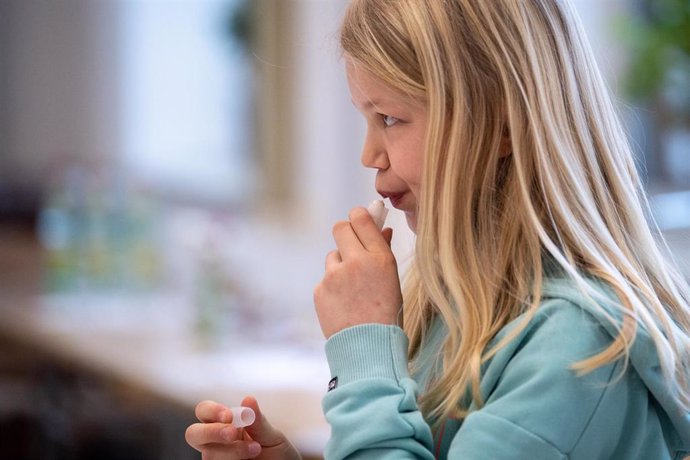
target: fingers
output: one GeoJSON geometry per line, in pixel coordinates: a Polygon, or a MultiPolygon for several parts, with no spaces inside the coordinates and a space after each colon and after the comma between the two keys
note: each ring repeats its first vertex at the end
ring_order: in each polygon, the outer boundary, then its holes
{"type": "Polygon", "coordinates": [[[223,423],[196,423],[189,426],[185,433],[185,439],[191,446],[198,450],[204,446],[214,444],[229,444],[242,438],[241,431],[231,425],[223,423]]]}
{"type": "Polygon", "coordinates": [[[365,208],[354,208],[349,215],[349,221],[341,221],[335,224],[333,228],[333,234],[341,259],[347,259],[348,256],[363,249],[370,251],[382,251],[389,250],[390,246],[390,241],[385,239],[385,234],[380,231],[372,218],[365,208]]]}
{"type": "Polygon", "coordinates": [[[391,228],[385,228],[382,230],[382,234],[385,240],[389,247],[391,246],[392,239],[393,233],[393,229],[391,228]]]}
{"type": "Polygon", "coordinates": [[[342,260],[347,259],[347,257],[363,249],[363,245],[358,238],[350,222],[348,221],[339,221],[334,226],[332,231],[335,243],[342,260]]]}
{"type": "Polygon", "coordinates": [[[287,442],[283,434],[272,426],[262,412],[255,398],[251,396],[247,396],[242,401],[242,406],[253,408],[256,416],[256,421],[251,425],[244,428],[252,439],[262,445],[264,448],[278,445],[287,442]]]}
{"type": "Polygon", "coordinates": [[[349,214],[349,218],[351,226],[356,236],[366,250],[373,251],[389,250],[389,245],[382,236],[382,233],[367,210],[364,208],[358,207],[351,210],[349,214]]]}
{"type": "Polygon", "coordinates": [[[202,453],[202,460],[235,460],[256,458],[261,452],[262,448],[258,443],[250,441],[238,441],[230,445],[211,445],[205,446],[201,449],[197,449],[202,453]]]}
{"type": "Polygon", "coordinates": [[[214,422],[231,423],[232,419],[232,413],[230,409],[223,405],[214,401],[206,400],[197,404],[195,411],[195,415],[200,422],[214,422]]]}
{"type": "Polygon", "coordinates": [[[296,452],[284,435],[270,424],[262,412],[255,398],[248,395],[240,404],[252,409],[256,416],[255,422],[251,425],[242,429],[237,428],[231,424],[232,418],[232,411],[224,405],[211,401],[203,401],[196,406],[195,413],[200,422],[190,425],[185,432],[185,438],[188,444],[201,453],[204,460],[233,460],[254,458],[260,455],[264,449],[272,449],[281,452],[296,452]]]}
{"type": "Polygon", "coordinates": [[[185,433],[185,438],[188,444],[196,450],[203,453],[202,458],[210,460],[217,459],[221,460],[240,459],[246,459],[253,458],[259,455],[262,449],[261,445],[246,434],[244,430],[238,429],[231,425],[222,423],[197,423],[188,427],[185,433]]]}
{"type": "Polygon", "coordinates": [[[340,257],[340,253],[337,251],[330,251],[326,256],[326,270],[330,270],[336,265],[343,261],[344,260],[340,257]]]}

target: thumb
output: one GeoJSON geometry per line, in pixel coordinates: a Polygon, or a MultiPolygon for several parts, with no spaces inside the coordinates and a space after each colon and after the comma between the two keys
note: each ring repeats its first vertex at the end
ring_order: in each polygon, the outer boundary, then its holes
{"type": "Polygon", "coordinates": [[[281,443],[285,441],[284,435],[273,427],[261,411],[257,401],[253,396],[247,396],[242,401],[242,406],[251,408],[255,413],[256,419],[253,424],[244,428],[253,440],[264,446],[273,446],[281,443]]]}
{"type": "Polygon", "coordinates": [[[383,228],[382,234],[388,245],[389,247],[391,244],[393,233],[393,229],[388,227],[384,229],[383,228]]]}

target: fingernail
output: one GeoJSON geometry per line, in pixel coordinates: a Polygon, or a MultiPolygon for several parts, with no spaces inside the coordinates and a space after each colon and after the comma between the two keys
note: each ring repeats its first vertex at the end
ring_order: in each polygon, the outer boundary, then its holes
{"type": "Polygon", "coordinates": [[[223,428],[220,433],[221,435],[225,440],[232,441],[234,440],[234,437],[233,428],[228,426],[228,427],[223,428]]]}
{"type": "Polygon", "coordinates": [[[256,443],[250,443],[248,446],[248,452],[252,457],[256,456],[261,452],[261,448],[260,444],[256,443]]]}

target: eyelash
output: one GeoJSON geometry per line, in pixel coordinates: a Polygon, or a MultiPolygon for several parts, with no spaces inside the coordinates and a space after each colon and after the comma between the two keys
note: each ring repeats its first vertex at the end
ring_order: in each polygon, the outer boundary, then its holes
{"type": "Polygon", "coordinates": [[[382,114],[378,114],[380,115],[383,122],[385,128],[389,128],[393,126],[399,122],[400,120],[395,117],[388,115],[382,114]]]}

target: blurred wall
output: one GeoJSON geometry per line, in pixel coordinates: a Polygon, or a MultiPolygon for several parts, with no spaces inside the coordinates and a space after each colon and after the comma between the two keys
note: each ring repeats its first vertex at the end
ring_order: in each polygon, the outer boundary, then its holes
{"type": "Polygon", "coordinates": [[[117,32],[117,2],[81,0],[56,0],[48,2],[17,0],[3,0],[2,7],[4,61],[3,65],[4,119],[0,120],[4,134],[2,165],[4,181],[21,187],[40,188],[62,155],[80,158],[107,157],[118,149],[118,105],[120,89],[118,83],[118,55],[110,45],[115,41],[117,32]]]}
{"type": "Polygon", "coordinates": [[[121,107],[122,124],[119,156],[126,175],[169,198],[186,199],[227,207],[234,201],[244,199],[253,186],[252,161],[254,157],[253,144],[254,73],[249,60],[249,54],[233,35],[229,24],[242,3],[234,0],[152,1],[110,1],[119,6],[121,38],[116,44],[122,55],[119,67],[123,89],[121,107]]]}
{"type": "Polygon", "coordinates": [[[325,1],[300,0],[295,2],[299,12],[295,19],[295,30],[302,31],[295,36],[295,57],[293,63],[297,84],[295,89],[296,133],[298,157],[296,167],[300,174],[296,181],[298,202],[304,204],[318,220],[329,227],[337,220],[345,218],[349,209],[376,197],[373,172],[365,170],[360,161],[361,145],[364,138],[364,121],[351,103],[340,52],[337,31],[347,0],[325,1]]]}
{"type": "Polygon", "coordinates": [[[8,153],[7,136],[7,119],[8,115],[7,100],[7,80],[8,76],[7,67],[7,57],[9,16],[8,14],[9,6],[9,2],[0,1],[0,187],[7,181],[7,157],[8,153]]]}
{"type": "Polygon", "coordinates": [[[619,92],[618,79],[624,69],[626,61],[626,53],[625,46],[617,35],[614,26],[616,19],[628,12],[632,6],[634,0],[572,0],[583,25],[598,64],[604,76],[614,92],[619,92]]]}

